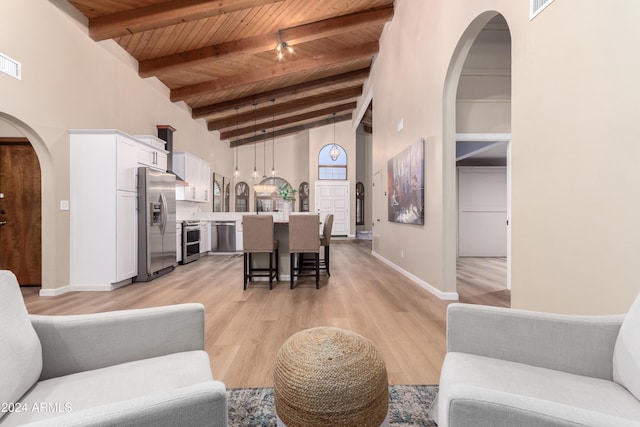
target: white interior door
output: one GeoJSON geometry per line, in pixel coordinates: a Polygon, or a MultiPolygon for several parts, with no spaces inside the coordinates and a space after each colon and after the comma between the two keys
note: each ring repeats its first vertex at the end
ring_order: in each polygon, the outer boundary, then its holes
{"type": "Polygon", "coordinates": [[[507,257],[507,176],[505,167],[458,167],[458,183],[459,235],[458,252],[459,256],[492,257],[507,257]]]}
{"type": "Polygon", "coordinates": [[[350,236],[350,190],[349,181],[340,181],[336,182],[326,181],[317,181],[315,184],[315,207],[320,216],[320,221],[323,221],[326,214],[332,213],[334,216],[332,232],[332,236],[350,236]]]}

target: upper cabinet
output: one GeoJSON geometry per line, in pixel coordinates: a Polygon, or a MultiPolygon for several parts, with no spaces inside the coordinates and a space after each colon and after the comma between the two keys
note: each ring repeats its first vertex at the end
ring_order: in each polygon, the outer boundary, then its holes
{"type": "Polygon", "coordinates": [[[183,152],[173,152],[173,166],[174,172],[186,182],[186,186],[176,186],[176,200],[179,200],[208,203],[211,199],[210,188],[211,172],[209,163],[189,153],[183,152]]]}
{"type": "Polygon", "coordinates": [[[167,171],[167,157],[168,151],[165,150],[165,141],[151,135],[137,135],[134,137],[141,142],[138,146],[137,155],[138,161],[142,166],[146,166],[152,169],[163,171],[167,171]]]}

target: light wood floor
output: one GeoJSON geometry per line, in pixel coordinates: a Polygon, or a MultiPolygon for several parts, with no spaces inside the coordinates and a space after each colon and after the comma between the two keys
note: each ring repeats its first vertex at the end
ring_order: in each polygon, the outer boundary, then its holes
{"type": "MultiPolygon", "coordinates": [[[[203,303],[206,310],[206,348],[211,358],[214,377],[224,382],[228,388],[272,386],[272,369],[278,349],[288,337],[298,331],[315,326],[330,325],[352,330],[370,339],[380,351],[385,361],[391,384],[435,384],[439,382],[440,369],[445,352],[445,316],[447,304],[388,267],[370,255],[370,241],[338,241],[331,245],[332,277],[328,278],[322,273],[320,290],[316,290],[312,278],[306,278],[292,291],[287,282],[278,283],[271,292],[265,284],[251,284],[247,292],[242,289],[242,256],[206,256],[191,264],[180,266],[172,273],[148,283],[135,283],[109,293],[81,292],[46,298],[38,296],[38,288],[22,288],[29,312],[36,314],[75,314],[163,305],[187,302],[203,303]]],[[[496,305],[508,305],[509,295],[493,282],[500,280],[500,260],[486,268],[482,260],[462,259],[459,265],[459,291],[462,301],[496,305]],[[478,286],[474,286],[471,279],[474,275],[480,278],[478,286]]]]}

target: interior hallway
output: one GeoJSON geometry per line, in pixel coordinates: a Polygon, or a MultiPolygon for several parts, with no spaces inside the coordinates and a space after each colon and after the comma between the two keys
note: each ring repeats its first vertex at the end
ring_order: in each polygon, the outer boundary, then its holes
{"type": "MultiPolygon", "coordinates": [[[[242,255],[222,256],[206,256],[195,262],[179,267],[172,273],[148,283],[135,283],[111,292],[78,292],[50,298],[38,297],[38,288],[22,288],[29,312],[35,314],[75,314],[193,302],[204,303],[206,312],[206,348],[211,358],[214,377],[224,382],[228,388],[272,386],[272,369],[278,349],[289,336],[300,330],[317,326],[330,325],[352,330],[370,339],[380,351],[385,361],[390,384],[437,384],[445,351],[445,320],[447,303],[440,300],[370,255],[371,244],[367,241],[333,241],[331,248],[331,279],[322,272],[320,290],[315,290],[313,278],[305,278],[291,291],[288,281],[275,284],[271,292],[266,283],[251,284],[246,292],[242,288],[242,255]]],[[[468,279],[474,275],[473,269],[486,276],[481,261],[463,264],[459,269],[459,289],[461,301],[504,306],[508,291],[497,291],[490,278],[473,287],[468,279]]],[[[488,270],[499,275],[499,262],[488,270]]]]}

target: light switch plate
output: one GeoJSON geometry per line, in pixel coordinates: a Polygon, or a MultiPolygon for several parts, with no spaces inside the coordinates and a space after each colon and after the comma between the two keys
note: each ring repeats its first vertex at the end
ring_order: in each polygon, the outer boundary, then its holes
{"type": "Polygon", "coordinates": [[[63,211],[68,211],[69,209],[69,201],[67,200],[60,200],[60,210],[63,211]]]}

